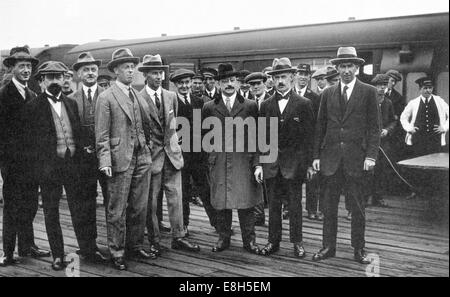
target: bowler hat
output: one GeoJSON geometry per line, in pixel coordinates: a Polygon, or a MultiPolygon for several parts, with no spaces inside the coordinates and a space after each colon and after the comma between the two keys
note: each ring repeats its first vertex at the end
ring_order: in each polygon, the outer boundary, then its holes
{"type": "Polygon", "coordinates": [[[191,78],[195,76],[195,74],[193,71],[185,69],[177,69],[171,74],[169,78],[171,82],[175,82],[174,83],[182,79],[187,78],[191,78]]]}
{"type": "Polygon", "coordinates": [[[239,75],[239,72],[234,70],[232,64],[226,63],[224,64],[219,64],[218,69],[218,73],[216,77],[215,78],[216,80],[220,80],[226,78],[239,75]]]}
{"type": "Polygon", "coordinates": [[[136,66],[139,62],[139,57],[134,57],[130,49],[126,48],[119,48],[112,53],[112,59],[107,65],[108,70],[109,70],[114,73],[114,68],[119,65],[121,64],[130,62],[135,64],[136,66]]]}
{"type": "Polygon", "coordinates": [[[277,58],[275,58],[272,65],[272,71],[267,72],[267,74],[272,75],[287,72],[295,73],[297,70],[297,68],[292,67],[292,66],[291,62],[289,58],[284,57],[279,59],[277,58]]]}
{"type": "Polygon", "coordinates": [[[95,60],[90,52],[84,52],[79,55],[76,63],[74,63],[72,67],[74,71],[78,71],[82,66],[87,65],[94,64],[98,66],[99,67],[101,66],[102,62],[101,60],[95,60]]]}
{"type": "Polygon", "coordinates": [[[249,83],[253,81],[261,80],[266,83],[267,77],[264,73],[260,72],[253,72],[245,77],[245,83],[249,83]]]}
{"type": "Polygon", "coordinates": [[[343,63],[349,63],[362,64],[366,61],[364,59],[357,57],[357,53],[355,48],[353,47],[339,47],[336,58],[330,60],[330,64],[331,63],[335,65],[343,63]]]}
{"type": "Polygon", "coordinates": [[[388,83],[389,77],[387,74],[378,74],[372,79],[371,84],[375,85],[379,85],[386,84],[388,83]]]}
{"type": "Polygon", "coordinates": [[[47,74],[63,74],[68,72],[69,70],[67,66],[61,62],[57,61],[48,61],[39,66],[35,75],[37,77],[47,74]]]}
{"type": "Polygon", "coordinates": [[[399,71],[391,69],[386,72],[387,75],[391,77],[395,80],[399,82],[400,81],[402,80],[402,77],[399,71]]]}
{"type": "Polygon", "coordinates": [[[305,72],[309,74],[311,73],[311,68],[309,64],[300,64],[296,67],[298,68],[298,72],[305,72]]]}
{"type": "Polygon", "coordinates": [[[3,61],[3,64],[7,67],[12,67],[15,65],[16,61],[21,61],[19,60],[27,61],[31,62],[33,68],[37,66],[39,62],[39,60],[32,56],[31,56],[30,52],[30,48],[26,45],[25,46],[19,47],[15,47],[10,50],[10,56],[6,57],[3,61]]]}
{"type": "Polygon", "coordinates": [[[415,81],[419,86],[421,89],[424,86],[429,86],[433,87],[434,84],[432,78],[428,76],[426,76],[421,78],[420,78],[415,81]]]}
{"type": "Polygon", "coordinates": [[[157,55],[146,55],[143,57],[143,61],[142,65],[137,69],[141,72],[144,72],[154,70],[164,70],[169,68],[169,66],[167,65],[163,65],[162,59],[160,55],[156,54],[157,55]]]}
{"type": "Polygon", "coordinates": [[[213,68],[207,67],[201,69],[201,72],[204,78],[209,77],[215,78],[218,74],[217,70],[213,68]]]}

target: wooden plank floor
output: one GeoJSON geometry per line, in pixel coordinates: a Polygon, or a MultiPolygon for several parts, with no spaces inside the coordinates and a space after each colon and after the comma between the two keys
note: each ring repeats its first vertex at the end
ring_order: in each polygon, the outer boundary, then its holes
{"type": "MultiPolygon", "coordinates": [[[[82,262],[80,266],[81,276],[123,276],[127,277],[144,276],[161,276],[184,277],[213,276],[223,277],[244,276],[260,277],[273,276],[287,277],[294,276],[366,276],[366,265],[360,265],[352,260],[352,249],[350,245],[350,222],[345,219],[346,212],[342,200],[339,211],[338,249],[336,257],[317,263],[311,260],[312,254],[321,247],[322,222],[304,219],[304,245],[308,253],[304,260],[294,258],[291,244],[289,242],[289,228],[288,221],[283,221],[283,241],[279,252],[269,257],[252,255],[242,250],[242,242],[236,212],[233,218],[235,234],[232,238],[232,248],[220,253],[212,253],[211,248],[217,239],[217,235],[209,224],[204,210],[196,206],[191,207],[190,239],[201,246],[201,253],[192,253],[170,249],[170,234],[163,234],[162,246],[163,252],[162,256],[155,260],[129,262],[129,271],[120,272],[107,265],[98,265],[82,262]]],[[[368,252],[375,254],[379,260],[379,272],[381,276],[449,276],[449,243],[448,220],[441,221],[431,220],[427,215],[428,201],[419,199],[407,200],[401,197],[388,197],[389,208],[379,208],[371,207],[366,209],[366,247],[368,252]]],[[[12,267],[0,268],[0,276],[65,276],[65,272],[55,272],[50,267],[51,258],[35,259],[21,259],[21,264],[12,267]]],[[[72,253],[77,249],[77,245],[66,201],[61,200],[61,223],[64,235],[66,253],[72,253]]],[[[36,243],[43,248],[49,249],[43,218],[42,208],[40,209],[34,223],[36,243]]],[[[103,207],[98,207],[97,212],[99,246],[106,249],[106,237],[105,216],[103,207]]],[[[267,226],[257,227],[257,241],[261,246],[267,242],[267,226]]],[[[167,210],[164,214],[167,221],[167,210]]]]}

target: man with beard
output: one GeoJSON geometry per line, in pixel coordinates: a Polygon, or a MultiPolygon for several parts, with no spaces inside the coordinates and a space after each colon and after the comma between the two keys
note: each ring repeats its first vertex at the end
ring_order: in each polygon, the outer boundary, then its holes
{"type": "Polygon", "coordinates": [[[207,96],[211,99],[214,99],[217,94],[218,96],[218,91],[216,87],[216,80],[215,78],[217,74],[217,70],[216,69],[207,67],[200,70],[204,78],[205,94],[207,96]]]}
{"type": "Polygon", "coordinates": [[[47,235],[53,258],[52,268],[57,271],[65,268],[64,257],[64,247],[63,236],[59,220],[59,204],[62,194],[62,187],[64,186],[76,234],[78,239],[82,231],[77,223],[76,211],[79,195],[78,165],[80,149],[80,123],[76,102],[62,94],[62,86],[64,82],[64,74],[69,70],[62,62],[50,61],[40,66],[37,74],[43,78],[44,92],[26,105],[25,110],[26,121],[25,128],[26,145],[29,149],[29,159],[32,164],[41,189],[47,235]]]}
{"type": "Polygon", "coordinates": [[[95,150],[95,107],[98,96],[103,90],[98,86],[97,81],[98,70],[101,64],[101,60],[95,60],[89,52],[85,52],[80,54],[77,61],[72,67],[82,81],[82,87],[76,92],[68,97],[76,101],[81,122],[81,140],[80,147],[81,147],[79,168],[80,172],[80,181],[82,185],[74,213],[74,225],[80,226],[76,229],[83,231],[79,234],[79,254],[88,260],[97,261],[103,261],[107,259],[101,255],[96,244],[97,231],[96,224],[96,211],[97,179],[101,186],[105,205],[107,205],[107,195],[106,176],[102,174],[98,171],[98,162],[95,150]]]}
{"type": "Polygon", "coordinates": [[[376,88],[361,82],[355,76],[358,69],[366,61],[357,56],[355,47],[339,47],[336,58],[329,61],[337,67],[341,80],[339,84],[325,89],[321,96],[321,103],[316,125],[313,168],[322,174],[324,190],[323,207],[324,213],[323,236],[323,246],[313,257],[313,261],[318,261],[335,256],[336,248],[338,206],[342,190],[346,189],[346,198],[350,200],[350,208],[352,213],[351,224],[351,244],[354,249],[354,260],[362,264],[369,264],[370,260],[364,251],[365,241],[364,178],[367,172],[373,170],[378,155],[380,140],[380,133],[379,112],[376,88]]]}
{"type": "MultiPolygon", "coordinates": [[[[219,239],[211,251],[219,252],[229,248],[232,229],[232,210],[237,208],[241,230],[244,249],[251,253],[258,254],[259,248],[256,243],[254,206],[262,202],[261,186],[254,182],[262,183],[262,168],[259,163],[258,153],[249,151],[247,138],[238,140],[235,131],[230,138],[225,136],[226,119],[256,120],[258,115],[258,109],[256,101],[245,99],[238,94],[237,72],[233,68],[231,64],[219,64],[217,77],[221,90],[221,94],[205,104],[202,111],[202,119],[211,117],[221,122],[218,128],[222,130],[221,136],[214,135],[212,147],[213,151],[208,153],[208,161],[210,176],[211,204],[217,211],[217,230],[219,234],[219,239]],[[236,145],[243,144],[244,152],[236,151],[236,145]],[[220,141],[216,141],[215,137],[220,137],[220,141]],[[241,140],[245,143],[235,143],[241,140]]],[[[243,135],[248,135],[249,125],[243,127],[243,135]]],[[[234,125],[230,128],[236,130],[234,125]]],[[[206,135],[214,132],[208,131],[206,135]]]]}
{"type": "Polygon", "coordinates": [[[72,85],[73,77],[74,75],[72,71],[68,70],[64,75],[64,82],[62,86],[62,93],[67,96],[69,96],[73,94],[74,92],[72,89],[72,85]]]}
{"type": "Polygon", "coordinates": [[[245,77],[250,74],[250,71],[244,69],[240,71],[239,72],[237,79],[239,84],[239,94],[246,99],[252,99],[254,98],[251,93],[250,90],[250,85],[248,85],[245,81],[245,77]]]}
{"type": "MultiPolygon", "coordinates": [[[[186,236],[190,235],[188,230],[190,210],[189,203],[193,194],[193,187],[195,187],[199,193],[199,195],[209,219],[211,226],[216,227],[216,218],[215,211],[210,202],[210,195],[205,156],[202,151],[194,151],[194,142],[201,141],[201,131],[195,131],[193,128],[194,112],[197,111],[199,116],[204,103],[201,99],[189,93],[192,83],[191,78],[195,76],[194,72],[184,69],[178,69],[170,76],[170,80],[174,83],[177,89],[178,109],[178,117],[188,121],[189,123],[189,130],[184,130],[190,133],[184,138],[179,133],[183,155],[184,165],[182,169],[182,181],[183,219],[186,236]]],[[[179,128],[181,123],[178,122],[179,128]]]]}
{"type": "Polygon", "coordinates": [[[0,266],[6,266],[14,264],[18,261],[13,257],[17,237],[19,256],[46,257],[51,255],[48,251],[40,250],[34,243],[33,221],[38,209],[38,185],[31,173],[32,168],[27,161],[24,149],[23,124],[28,120],[24,116],[25,105],[37,96],[28,87],[28,82],[31,76],[32,70],[39,62],[36,58],[32,57],[28,46],[11,48],[10,55],[2,61],[6,67],[12,68],[12,79],[0,89],[0,166],[3,182],[3,195],[4,199],[3,214],[3,247],[4,257],[0,258],[0,266]]]}
{"type": "MultiPolygon", "coordinates": [[[[307,173],[307,169],[311,167],[314,118],[311,101],[297,94],[293,88],[297,69],[292,67],[289,58],[274,59],[272,70],[269,74],[273,76],[277,93],[261,104],[260,116],[269,119],[273,117],[278,117],[278,157],[273,163],[264,163],[264,178],[267,186],[269,205],[269,236],[268,243],[260,252],[264,255],[269,255],[278,251],[282,237],[282,222],[281,218],[282,198],[287,198],[289,210],[289,226],[290,240],[293,245],[295,257],[304,258],[306,254],[303,244],[302,223],[302,185],[307,173]]],[[[266,133],[270,133],[269,126],[266,133]]]]}
{"type": "Polygon", "coordinates": [[[151,182],[149,192],[147,219],[148,238],[153,252],[158,256],[161,252],[160,242],[161,238],[158,216],[157,217],[158,201],[162,191],[165,195],[172,235],[171,249],[180,249],[195,252],[200,250],[199,246],[190,242],[187,238],[183,223],[183,199],[181,170],[184,164],[181,148],[178,143],[179,139],[176,132],[176,118],[178,114],[178,102],[176,94],[166,90],[161,87],[164,71],[169,66],[163,65],[160,55],[146,55],[143,59],[142,66],[137,69],[144,74],[147,84],[140,93],[149,106],[150,121],[149,125],[150,133],[153,137],[151,150],[153,163],[151,171],[151,182]]]}
{"type": "Polygon", "coordinates": [[[265,83],[266,91],[270,96],[274,95],[276,90],[275,90],[272,76],[267,73],[271,71],[272,71],[272,67],[270,66],[263,68],[262,72],[266,75],[267,79],[265,83]]]}
{"type": "Polygon", "coordinates": [[[107,241],[114,267],[119,270],[127,270],[127,265],[124,257],[140,259],[156,259],[154,252],[144,250],[144,236],[150,179],[151,158],[149,126],[149,108],[147,103],[131,85],[136,66],[139,62],[139,58],[134,56],[128,48],[119,48],[112,53],[112,58],[107,67],[109,71],[114,72],[117,78],[113,86],[99,95],[95,110],[95,122],[96,150],[100,171],[107,176],[108,201],[106,217],[107,229],[107,241]]]}

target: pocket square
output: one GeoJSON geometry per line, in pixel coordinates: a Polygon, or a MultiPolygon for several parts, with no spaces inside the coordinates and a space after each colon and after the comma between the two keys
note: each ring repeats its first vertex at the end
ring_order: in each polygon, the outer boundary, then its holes
{"type": "Polygon", "coordinates": [[[293,120],[297,122],[300,122],[300,118],[298,117],[294,117],[293,120]]]}
{"type": "Polygon", "coordinates": [[[171,110],[170,109],[169,114],[172,114],[173,112],[173,110],[171,110]]]}

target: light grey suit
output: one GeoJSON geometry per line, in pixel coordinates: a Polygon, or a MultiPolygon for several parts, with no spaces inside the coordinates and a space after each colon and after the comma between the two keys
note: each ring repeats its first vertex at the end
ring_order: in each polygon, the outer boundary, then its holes
{"type": "Polygon", "coordinates": [[[152,137],[152,147],[151,147],[153,163],[151,173],[151,178],[150,191],[147,215],[147,227],[149,234],[149,240],[153,243],[159,243],[160,239],[160,233],[157,215],[158,196],[161,189],[164,191],[167,202],[169,218],[173,237],[176,238],[184,237],[182,205],[182,190],[181,169],[184,165],[181,148],[178,143],[178,137],[176,133],[176,120],[178,105],[176,94],[172,92],[162,89],[161,107],[163,111],[158,110],[145,87],[140,94],[149,105],[150,114],[150,128],[152,137]]]}
{"type": "Polygon", "coordinates": [[[150,143],[149,134],[145,139],[144,145],[141,145],[145,127],[148,123],[149,107],[146,101],[134,90],[134,103],[116,84],[99,95],[96,106],[95,115],[95,127],[97,156],[99,161],[99,168],[112,167],[113,176],[107,180],[109,199],[107,209],[107,228],[108,246],[113,257],[122,257],[126,247],[129,251],[142,249],[143,245],[150,179],[151,155],[149,147],[150,143]]]}

